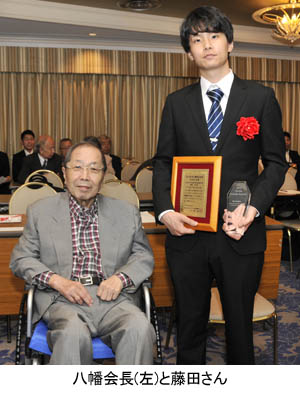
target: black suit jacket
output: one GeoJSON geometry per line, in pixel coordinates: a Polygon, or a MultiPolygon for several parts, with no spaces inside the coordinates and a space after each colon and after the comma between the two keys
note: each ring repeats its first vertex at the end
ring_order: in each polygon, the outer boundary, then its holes
{"type": "Polygon", "coordinates": [[[21,170],[23,161],[26,156],[25,151],[23,150],[19,151],[21,152],[16,153],[13,155],[12,166],[12,173],[14,182],[17,182],[18,176],[21,170]]]}
{"type": "Polygon", "coordinates": [[[119,157],[115,155],[111,154],[110,155],[112,159],[112,165],[115,171],[115,174],[118,179],[121,179],[121,177],[122,163],[120,157],[119,157]]]}
{"type": "MultiPolygon", "coordinates": [[[[287,167],[285,159],[285,151],[284,138],[282,130],[281,111],[272,89],[263,86],[253,82],[242,80],[235,76],[228,101],[226,110],[216,151],[212,152],[202,98],[200,83],[186,87],[168,96],[162,115],[157,152],[154,159],[153,193],[156,217],[162,212],[173,208],[170,195],[170,187],[172,167],[172,160],[174,156],[222,156],[222,166],[219,213],[219,230],[221,230],[223,212],[226,207],[226,196],[231,186],[234,181],[246,181],[251,191],[251,204],[260,212],[260,217],[256,218],[240,241],[236,241],[228,237],[229,241],[239,254],[250,254],[264,251],[266,244],[264,217],[283,181],[287,167]],[[255,117],[260,125],[259,134],[251,140],[245,140],[236,134],[237,128],[236,124],[243,117],[255,117]],[[258,160],[261,155],[265,167],[264,171],[258,177],[258,160]]],[[[167,240],[176,247],[193,246],[194,235],[186,235],[180,238],[170,235],[167,240]]],[[[200,232],[205,238],[206,232],[200,232]]]]}
{"type": "MultiPolygon", "coordinates": [[[[0,151],[0,176],[4,176],[5,177],[10,175],[10,170],[8,157],[6,153],[0,151]]],[[[0,194],[9,194],[10,192],[9,185],[9,181],[8,183],[4,183],[0,185],[0,194]]]]}
{"type": "MultiPolygon", "coordinates": [[[[17,181],[22,184],[23,184],[28,176],[33,172],[42,168],[39,157],[38,158],[38,153],[34,153],[24,158],[21,170],[18,176],[17,181]]],[[[49,160],[48,158],[47,169],[52,171],[56,173],[60,176],[62,175],[62,169],[61,171],[62,164],[62,160],[60,156],[58,154],[54,153],[53,157],[49,160]]]]}

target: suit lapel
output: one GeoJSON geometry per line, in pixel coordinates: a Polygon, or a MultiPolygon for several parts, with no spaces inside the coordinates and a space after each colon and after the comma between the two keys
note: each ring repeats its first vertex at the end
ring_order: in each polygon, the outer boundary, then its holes
{"type": "Polygon", "coordinates": [[[229,134],[232,133],[232,130],[236,131],[237,128],[236,125],[240,118],[240,111],[246,99],[246,93],[247,95],[246,87],[242,80],[235,76],[230,93],[226,109],[219,139],[215,154],[218,156],[229,134]]]}
{"type": "Polygon", "coordinates": [[[198,132],[198,137],[202,140],[203,146],[207,150],[203,152],[213,155],[213,152],[211,147],[205,114],[204,109],[202,96],[200,82],[192,87],[192,89],[187,96],[187,101],[192,114],[192,117],[195,123],[196,127],[196,132],[198,132]]]}
{"type": "Polygon", "coordinates": [[[56,250],[58,262],[60,266],[65,267],[63,271],[62,275],[69,278],[72,270],[73,255],[72,252],[72,240],[71,225],[69,205],[69,198],[68,193],[61,193],[58,201],[57,208],[52,220],[53,228],[49,225],[49,232],[52,237],[53,242],[56,250]]]}
{"type": "Polygon", "coordinates": [[[101,194],[98,198],[99,231],[100,242],[101,260],[103,271],[106,277],[111,276],[114,272],[118,266],[116,265],[118,252],[118,247],[120,242],[119,237],[120,234],[118,229],[117,222],[114,218],[114,211],[110,204],[101,194]]]}
{"type": "Polygon", "coordinates": [[[34,168],[37,168],[34,170],[38,169],[42,169],[42,164],[41,166],[40,160],[38,154],[39,153],[34,153],[35,157],[34,166],[34,168]]]}

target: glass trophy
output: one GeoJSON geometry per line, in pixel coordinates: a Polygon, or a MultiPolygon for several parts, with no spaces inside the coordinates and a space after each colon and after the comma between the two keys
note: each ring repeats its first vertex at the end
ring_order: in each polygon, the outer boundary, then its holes
{"type": "Polygon", "coordinates": [[[245,213],[250,202],[251,194],[251,193],[246,181],[235,181],[232,185],[230,189],[227,194],[227,210],[231,212],[235,210],[240,204],[245,204],[246,208],[245,209],[245,213]]]}
{"type": "Polygon", "coordinates": [[[246,214],[248,205],[250,204],[251,193],[248,186],[246,181],[235,181],[232,185],[227,195],[227,210],[232,213],[239,205],[244,204],[245,208],[243,214],[239,216],[237,215],[234,219],[231,215],[229,218],[231,219],[227,222],[227,232],[234,232],[242,236],[244,235],[244,228],[240,226],[239,222],[244,215],[246,214]]]}

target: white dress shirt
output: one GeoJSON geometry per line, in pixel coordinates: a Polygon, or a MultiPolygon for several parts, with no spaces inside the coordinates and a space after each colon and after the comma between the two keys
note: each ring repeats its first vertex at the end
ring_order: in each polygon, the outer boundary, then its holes
{"type": "Polygon", "coordinates": [[[224,94],[220,102],[221,108],[224,116],[230,92],[234,78],[234,74],[230,68],[230,72],[218,82],[214,83],[209,82],[206,78],[201,77],[200,82],[202,96],[204,109],[206,117],[206,121],[208,118],[209,112],[212,105],[212,102],[208,96],[206,91],[215,89],[220,88],[224,94]]]}
{"type": "MultiPolygon", "coordinates": [[[[44,163],[46,160],[44,157],[42,157],[38,152],[38,156],[42,167],[43,168],[44,163]]],[[[48,165],[48,160],[47,158],[47,163],[48,165]]]]}

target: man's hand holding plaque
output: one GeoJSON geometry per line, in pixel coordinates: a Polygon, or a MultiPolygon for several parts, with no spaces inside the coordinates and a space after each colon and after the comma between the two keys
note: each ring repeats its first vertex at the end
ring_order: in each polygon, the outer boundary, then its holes
{"type": "Polygon", "coordinates": [[[197,226],[197,222],[190,218],[180,213],[172,211],[168,211],[161,219],[161,222],[166,226],[172,235],[177,236],[181,236],[187,234],[194,234],[196,231],[192,228],[197,226]],[[186,226],[188,225],[189,227],[186,226]]]}
{"type": "Polygon", "coordinates": [[[236,240],[240,240],[243,236],[246,231],[253,221],[258,211],[253,207],[249,205],[251,194],[246,182],[244,181],[238,181],[233,183],[227,195],[227,209],[224,210],[223,221],[224,219],[223,229],[227,235],[236,240]]]}

